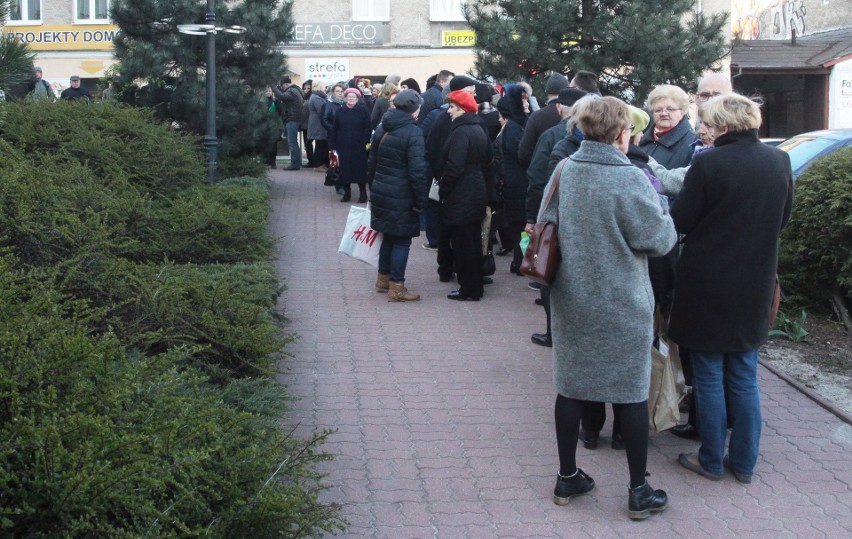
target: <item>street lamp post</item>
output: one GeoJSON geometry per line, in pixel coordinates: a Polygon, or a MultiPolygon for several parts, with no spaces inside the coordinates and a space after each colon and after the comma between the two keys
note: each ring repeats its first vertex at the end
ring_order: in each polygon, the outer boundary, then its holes
{"type": "Polygon", "coordinates": [[[205,25],[191,24],[178,25],[178,32],[191,35],[207,35],[206,102],[206,133],[203,140],[203,144],[207,151],[207,158],[208,180],[211,184],[216,182],[218,154],[218,142],[216,132],[216,61],[215,38],[219,31],[230,33],[242,33],[247,30],[242,26],[216,27],[215,22],[214,4],[216,0],[207,0],[207,12],[205,18],[205,25]]]}

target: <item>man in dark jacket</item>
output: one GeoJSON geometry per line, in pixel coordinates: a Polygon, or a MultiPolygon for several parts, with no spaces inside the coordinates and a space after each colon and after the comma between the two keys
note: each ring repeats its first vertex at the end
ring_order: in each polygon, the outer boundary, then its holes
{"type": "Polygon", "coordinates": [[[81,87],[81,78],[77,75],[72,75],[70,78],[70,82],[71,86],[61,92],[60,97],[61,100],[66,100],[73,101],[80,100],[91,101],[91,96],[87,89],[81,87]]]}
{"type": "Polygon", "coordinates": [[[412,90],[403,90],[393,100],[394,107],[386,113],[373,136],[367,169],[367,177],[371,185],[371,228],[383,234],[376,285],[377,292],[388,292],[388,301],[394,302],[417,301],[420,296],[407,290],[404,284],[406,267],[412,239],[420,235],[419,216],[426,203],[427,183],[424,141],[420,130],[415,124],[420,104],[420,97],[412,90]]]}
{"type": "Polygon", "coordinates": [[[301,149],[299,143],[299,129],[302,116],[303,94],[299,86],[292,84],[290,76],[284,76],[277,88],[273,89],[278,103],[280,112],[287,136],[291,163],[287,170],[301,170],[301,149]]]}
{"type": "Polygon", "coordinates": [[[545,91],[548,100],[547,105],[531,114],[526,124],[523,137],[520,143],[518,151],[518,161],[525,170],[529,165],[538,139],[544,131],[556,125],[561,119],[556,103],[560,91],[569,87],[568,79],[560,73],[553,73],[549,78],[545,87],[545,91]]]}
{"type": "Polygon", "coordinates": [[[419,118],[418,123],[422,126],[423,122],[431,111],[442,106],[444,102],[443,95],[443,89],[451,80],[454,76],[454,73],[448,70],[442,70],[437,75],[434,85],[430,87],[422,94],[423,104],[420,109],[419,118]]]}

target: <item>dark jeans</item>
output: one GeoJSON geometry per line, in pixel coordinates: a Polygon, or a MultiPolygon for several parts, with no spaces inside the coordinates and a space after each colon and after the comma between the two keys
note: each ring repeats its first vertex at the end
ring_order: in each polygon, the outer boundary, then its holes
{"type": "Polygon", "coordinates": [[[525,228],[527,222],[521,221],[509,222],[508,226],[501,231],[501,242],[506,242],[504,248],[508,247],[512,248],[513,256],[511,264],[511,268],[519,268],[524,254],[521,250],[520,245],[521,235],[525,228]]]}
{"type": "Polygon", "coordinates": [[[479,299],[483,295],[482,268],[481,225],[478,221],[473,223],[457,226],[451,226],[443,225],[443,228],[448,230],[452,253],[452,257],[456,272],[459,285],[459,290],[462,295],[479,299]]]}
{"type": "Polygon", "coordinates": [[[384,234],[379,253],[379,257],[378,272],[384,275],[390,275],[390,280],[396,282],[403,282],[405,279],[405,273],[411,245],[412,241],[411,237],[401,237],[384,234]]]}
{"type": "Polygon", "coordinates": [[[425,211],[423,213],[425,221],[425,234],[427,242],[430,246],[434,247],[438,246],[441,226],[440,223],[440,203],[437,202],[430,199],[427,199],[425,211]]]}
{"type": "Polygon", "coordinates": [[[307,130],[301,130],[302,138],[304,142],[305,150],[309,168],[310,167],[316,166],[314,150],[314,140],[307,137],[307,130]]]}
{"type": "Polygon", "coordinates": [[[313,164],[316,166],[329,166],[329,149],[327,140],[315,140],[314,156],[314,160],[313,164]]]}
{"type": "MultiPolygon", "coordinates": [[[[620,404],[614,405],[614,412],[619,416],[630,476],[630,487],[635,488],[644,484],[647,461],[648,438],[649,434],[647,400],[638,403],[620,404]]],[[[576,469],[576,450],[581,419],[588,407],[596,403],[566,397],[562,395],[557,395],[555,406],[555,423],[561,475],[572,475],[576,469]]]]}
{"type": "MultiPolygon", "coordinates": [[[[592,432],[600,432],[606,421],[606,404],[601,402],[591,402],[584,411],[581,423],[584,430],[592,432]]],[[[613,435],[620,434],[620,417],[615,411],[616,404],[612,404],[614,417],[613,426],[613,435]]]]}
{"type": "Polygon", "coordinates": [[[301,150],[299,144],[299,121],[290,121],[285,123],[285,128],[287,136],[290,156],[291,167],[296,168],[301,168],[301,150]]]}

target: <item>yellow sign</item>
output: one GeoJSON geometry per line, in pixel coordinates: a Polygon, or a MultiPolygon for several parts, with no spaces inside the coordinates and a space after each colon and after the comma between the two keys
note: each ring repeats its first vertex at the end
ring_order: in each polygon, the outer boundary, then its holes
{"type": "Polygon", "coordinates": [[[468,30],[461,31],[442,31],[442,47],[474,47],[476,43],[476,35],[474,31],[468,30]]]}
{"type": "Polygon", "coordinates": [[[100,50],[113,50],[112,42],[119,28],[113,25],[40,25],[38,26],[7,26],[2,28],[3,34],[11,34],[30,46],[31,50],[38,51],[100,50]]]}

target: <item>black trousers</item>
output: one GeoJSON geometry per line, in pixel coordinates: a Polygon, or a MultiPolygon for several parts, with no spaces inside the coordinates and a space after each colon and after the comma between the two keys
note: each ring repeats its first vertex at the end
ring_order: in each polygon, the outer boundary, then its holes
{"type": "MultiPolygon", "coordinates": [[[[454,226],[442,225],[441,238],[450,240],[452,264],[457,275],[460,293],[465,296],[479,298],[483,296],[482,266],[481,222],[474,222],[469,224],[454,226]]],[[[441,255],[442,242],[439,240],[439,275],[446,266],[446,260],[442,260],[441,255]]]]}
{"type": "Polygon", "coordinates": [[[304,146],[309,168],[318,165],[315,161],[314,152],[314,140],[307,137],[307,130],[301,130],[302,137],[304,142],[304,146]]]}
{"type": "Polygon", "coordinates": [[[313,164],[317,166],[329,166],[329,149],[327,140],[315,140],[315,147],[313,153],[313,164]]]}

